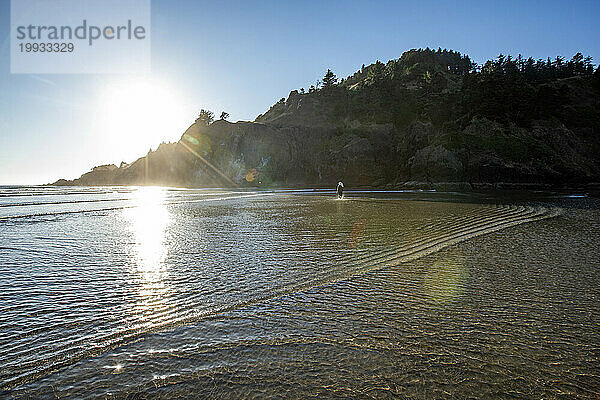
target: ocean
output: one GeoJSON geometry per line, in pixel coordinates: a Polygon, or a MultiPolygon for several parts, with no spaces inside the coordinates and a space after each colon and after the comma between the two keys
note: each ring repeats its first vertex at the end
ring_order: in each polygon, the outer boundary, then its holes
{"type": "Polygon", "coordinates": [[[0,186],[0,394],[1,398],[171,398],[175,397],[230,398],[600,398],[600,197],[584,192],[534,192],[474,193],[347,190],[344,200],[337,200],[333,190],[180,189],[153,187],[30,187],[0,186]]]}

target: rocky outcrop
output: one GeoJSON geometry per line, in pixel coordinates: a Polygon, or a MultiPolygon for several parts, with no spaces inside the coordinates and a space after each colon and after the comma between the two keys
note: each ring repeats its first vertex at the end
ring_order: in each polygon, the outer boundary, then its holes
{"type": "Polygon", "coordinates": [[[564,127],[536,124],[531,131],[505,131],[499,124],[484,120],[474,120],[461,135],[475,142],[452,147],[450,143],[437,143],[442,135],[429,121],[416,121],[402,132],[397,132],[391,124],[360,126],[341,132],[336,127],[318,126],[275,126],[267,123],[218,121],[207,127],[192,124],[177,143],[163,144],[156,150],[130,164],[100,166],[72,181],[59,180],[56,185],[127,185],[152,184],[199,187],[260,186],[332,186],[340,179],[352,186],[398,186],[405,182],[528,182],[533,183],[570,181],[575,183],[595,180],[600,174],[597,162],[585,155],[584,145],[573,133],[564,127]],[[523,159],[523,151],[544,151],[550,153],[534,161],[523,159]],[[523,150],[522,139],[536,140],[523,150]]]}
{"type": "Polygon", "coordinates": [[[252,122],[219,120],[207,126],[194,122],[176,143],[165,143],[134,162],[100,166],[72,181],[58,180],[56,185],[127,185],[151,184],[200,187],[289,186],[330,187],[340,180],[351,186],[404,187],[425,185],[450,188],[483,187],[501,182],[505,185],[581,184],[600,181],[600,78],[578,76],[529,87],[531,95],[513,112],[497,99],[489,103],[473,94],[477,89],[491,97],[496,92],[471,86],[466,93],[463,75],[450,74],[447,68],[421,62],[408,66],[412,54],[405,61],[397,60],[386,67],[380,65],[378,74],[372,72],[370,66],[351,77],[344,84],[308,93],[293,91],[252,122]],[[461,95],[479,99],[485,107],[478,108],[478,102],[468,103],[479,112],[466,109],[460,101],[461,95]],[[518,119],[528,107],[538,111],[527,114],[540,118],[518,119]]]}
{"type": "Polygon", "coordinates": [[[254,122],[267,124],[277,127],[302,126],[309,127],[332,127],[334,126],[323,111],[323,106],[322,102],[319,98],[299,94],[297,90],[292,90],[287,99],[282,98],[279,102],[274,105],[264,114],[259,115],[254,122]]]}
{"type": "Polygon", "coordinates": [[[464,168],[455,153],[448,150],[440,145],[435,146],[428,146],[417,151],[413,157],[409,159],[410,176],[412,180],[424,180],[430,182],[461,181],[464,176],[464,168]]]}

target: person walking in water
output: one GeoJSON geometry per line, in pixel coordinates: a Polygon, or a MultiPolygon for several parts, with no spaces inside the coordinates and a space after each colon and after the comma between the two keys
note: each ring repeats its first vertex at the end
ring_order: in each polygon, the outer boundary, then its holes
{"type": "Polygon", "coordinates": [[[342,182],[340,181],[339,180],[336,191],[337,195],[338,200],[339,199],[343,198],[343,194],[344,186],[342,182]]]}

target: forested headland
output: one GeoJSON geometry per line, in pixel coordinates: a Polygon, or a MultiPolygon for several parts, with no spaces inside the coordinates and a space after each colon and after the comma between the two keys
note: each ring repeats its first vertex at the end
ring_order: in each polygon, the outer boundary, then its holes
{"type": "Polygon", "coordinates": [[[476,64],[468,56],[451,50],[427,49],[408,50],[398,59],[363,66],[351,76],[339,79],[331,69],[318,81],[306,88],[295,89],[252,122],[229,123],[226,111],[215,121],[212,112],[203,110],[178,143],[165,143],[135,162],[101,166],[73,181],[59,180],[56,184],[94,185],[117,184],[152,184],[205,187],[210,186],[299,186],[312,187],[329,186],[341,179],[349,185],[379,187],[425,186],[442,182],[457,182],[463,187],[484,187],[505,185],[579,186],[600,182],[600,68],[594,65],[591,58],[578,53],[568,59],[561,57],[537,59],[502,54],[482,64],[476,64]]]}

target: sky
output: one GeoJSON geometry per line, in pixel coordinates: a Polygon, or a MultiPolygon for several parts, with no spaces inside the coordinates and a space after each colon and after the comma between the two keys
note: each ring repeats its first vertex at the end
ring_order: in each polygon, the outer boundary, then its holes
{"type": "Polygon", "coordinates": [[[49,183],[61,178],[73,179],[97,165],[133,161],[161,143],[177,141],[202,108],[230,114],[229,121],[252,120],[294,89],[308,88],[330,68],[340,77],[351,75],[364,64],[398,58],[410,48],[448,48],[468,55],[479,64],[502,53],[537,58],[564,56],[568,58],[579,51],[592,57],[594,65],[600,61],[600,0],[543,1],[430,1],[426,0],[404,1],[311,1],[262,0],[252,1],[154,0],[151,4],[151,72],[143,75],[103,74],[10,74],[10,0],[0,0],[0,185],[49,183]],[[119,107],[139,99],[140,105],[125,116],[119,107]],[[107,106],[107,98],[120,98],[121,104],[107,106]]]}

